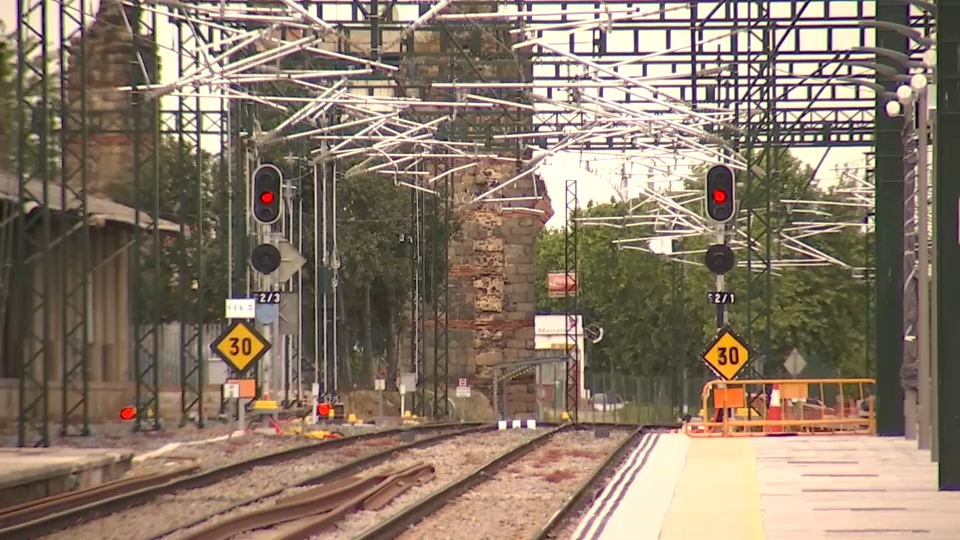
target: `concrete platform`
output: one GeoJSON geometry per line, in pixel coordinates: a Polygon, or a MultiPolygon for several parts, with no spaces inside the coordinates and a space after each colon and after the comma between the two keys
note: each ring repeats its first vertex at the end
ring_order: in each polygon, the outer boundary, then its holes
{"type": "Polygon", "coordinates": [[[34,448],[0,448],[0,507],[10,506],[65,492],[93,487],[122,477],[130,469],[134,451],[119,449],[34,448]]]}
{"type": "Polygon", "coordinates": [[[878,538],[930,540],[957,540],[960,536],[960,492],[937,492],[937,465],[930,462],[929,453],[916,450],[916,442],[897,438],[855,437],[795,437],[778,439],[769,438],[755,439],[753,443],[760,483],[761,514],[767,538],[774,540],[806,540],[821,539],[865,540],[878,538]]]}
{"type": "Polygon", "coordinates": [[[629,459],[589,509],[571,538],[578,540],[687,540],[699,537],[714,540],[811,540],[824,539],[863,540],[879,538],[930,540],[957,540],[960,536],[960,493],[937,492],[937,465],[930,462],[929,453],[917,450],[915,440],[853,436],[704,439],[693,438],[683,442],[680,435],[662,435],[647,449],[637,451],[637,457],[629,459]]]}

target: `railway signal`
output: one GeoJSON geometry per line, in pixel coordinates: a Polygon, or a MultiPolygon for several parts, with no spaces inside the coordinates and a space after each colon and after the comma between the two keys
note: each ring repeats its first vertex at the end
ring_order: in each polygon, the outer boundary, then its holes
{"type": "Polygon", "coordinates": [[[717,223],[725,223],[731,220],[735,215],[735,176],[732,170],[726,165],[715,165],[708,170],[705,183],[706,189],[706,211],[708,218],[717,223]]]}
{"type": "Polygon", "coordinates": [[[250,261],[253,268],[258,272],[267,275],[271,274],[277,270],[281,264],[281,254],[279,248],[269,243],[262,243],[253,248],[250,261]]]}
{"type": "Polygon", "coordinates": [[[729,246],[722,244],[717,244],[709,247],[706,252],[705,257],[705,264],[712,273],[719,276],[727,273],[733,269],[736,263],[736,259],[732,250],[729,246]]]}
{"type": "Polygon", "coordinates": [[[253,174],[253,216],[260,224],[272,224],[280,219],[282,212],[282,173],[275,165],[265,164],[258,167],[253,174]]]}

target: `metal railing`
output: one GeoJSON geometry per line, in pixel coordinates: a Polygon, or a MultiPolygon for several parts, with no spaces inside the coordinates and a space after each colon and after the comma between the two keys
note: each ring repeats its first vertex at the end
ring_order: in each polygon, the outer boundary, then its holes
{"type": "Polygon", "coordinates": [[[684,432],[695,437],[721,437],[783,435],[872,435],[876,433],[876,422],[872,396],[875,379],[777,379],[763,380],[710,381],[704,385],[701,396],[700,420],[684,423],[684,432]]]}

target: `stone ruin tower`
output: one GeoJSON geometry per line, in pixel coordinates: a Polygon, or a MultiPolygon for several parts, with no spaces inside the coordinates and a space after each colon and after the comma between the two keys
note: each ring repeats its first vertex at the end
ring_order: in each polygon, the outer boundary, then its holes
{"type": "MultiPolygon", "coordinates": [[[[88,194],[114,198],[125,204],[132,204],[135,167],[134,140],[137,132],[136,117],[132,92],[118,89],[144,80],[142,75],[136,80],[134,74],[143,71],[135,62],[134,40],[124,20],[124,9],[132,27],[137,25],[131,8],[124,8],[118,0],[102,0],[95,20],[83,33],[85,44],[78,36],[69,43],[69,60],[64,79],[66,84],[70,113],[64,126],[67,133],[65,153],[66,177],[70,186],[79,190],[81,182],[80,170],[85,169],[88,194]],[[82,113],[84,99],[86,103],[86,116],[82,113]]],[[[139,130],[142,143],[140,154],[141,163],[148,160],[155,144],[158,115],[156,107],[149,106],[140,111],[139,130]]],[[[158,58],[152,35],[142,35],[138,41],[143,62],[151,81],[158,80],[158,58]]]]}
{"type": "MultiPolygon", "coordinates": [[[[477,166],[452,175],[452,202],[459,229],[450,241],[447,286],[449,293],[449,381],[451,397],[458,377],[467,377],[474,392],[480,391],[492,398],[494,366],[535,358],[534,335],[536,275],[534,245],[543,226],[552,214],[544,183],[531,173],[498,193],[494,198],[544,197],[538,201],[490,202],[468,205],[470,200],[522,172],[522,160],[530,158],[514,149],[501,149],[496,152],[514,161],[478,159],[477,166]]],[[[449,32],[419,29],[413,41],[413,54],[405,54],[400,86],[409,97],[420,97],[432,101],[450,100],[450,95],[431,87],[430,82],[467,81],[531,81],[533,66],[508,48],[515,39],[505,29],[492,26],[481,30],[476,27],[449,28],[449,32]]],[[[454,128],[453,139],[481,141],[480,153],[491,153],[483,147],[483,129],[508,129],[507,122],[517,123],[517,112],[479,114],[462,109],[456,114],[471,117],[454,128]]],[[[527,414],[536,412],[537,395],[535,372],[529,371],[507,382],[505,393],[510,414],[527,414]]],[[[426,306],[423,364],[428,390],[433,388],[434,336],[433,306],[426,306]]],[[[401,341],[399,365],[402,371],[412,370],[410,325],[408,320],[401,341]]],[[[496,2],[461,7],[470,11],[496,12],[496,2]]],[[[527,125],[523,130],[532,131],[532,116],[519,119],[527,125]]]]}

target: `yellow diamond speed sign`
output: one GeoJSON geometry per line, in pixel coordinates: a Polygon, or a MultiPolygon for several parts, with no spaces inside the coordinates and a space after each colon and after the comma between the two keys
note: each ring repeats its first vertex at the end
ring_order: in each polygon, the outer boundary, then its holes
{"type": "Polygon", "coordinates": [[[270,349],[271,345],[266,339],[259,334],[253,326],[244,321],[236,321],[211,345],[212,350],[228,364],[238,371],[244,371],[252,364],[256,362],[270,349]]]}
{"type": "Polygon", "coordinates": [[[733,380],[750,360],[750,351],[746,344],[730,329],[724,328],[706,350],[702,356],[703,361],[724,380],[733,380]]]}

